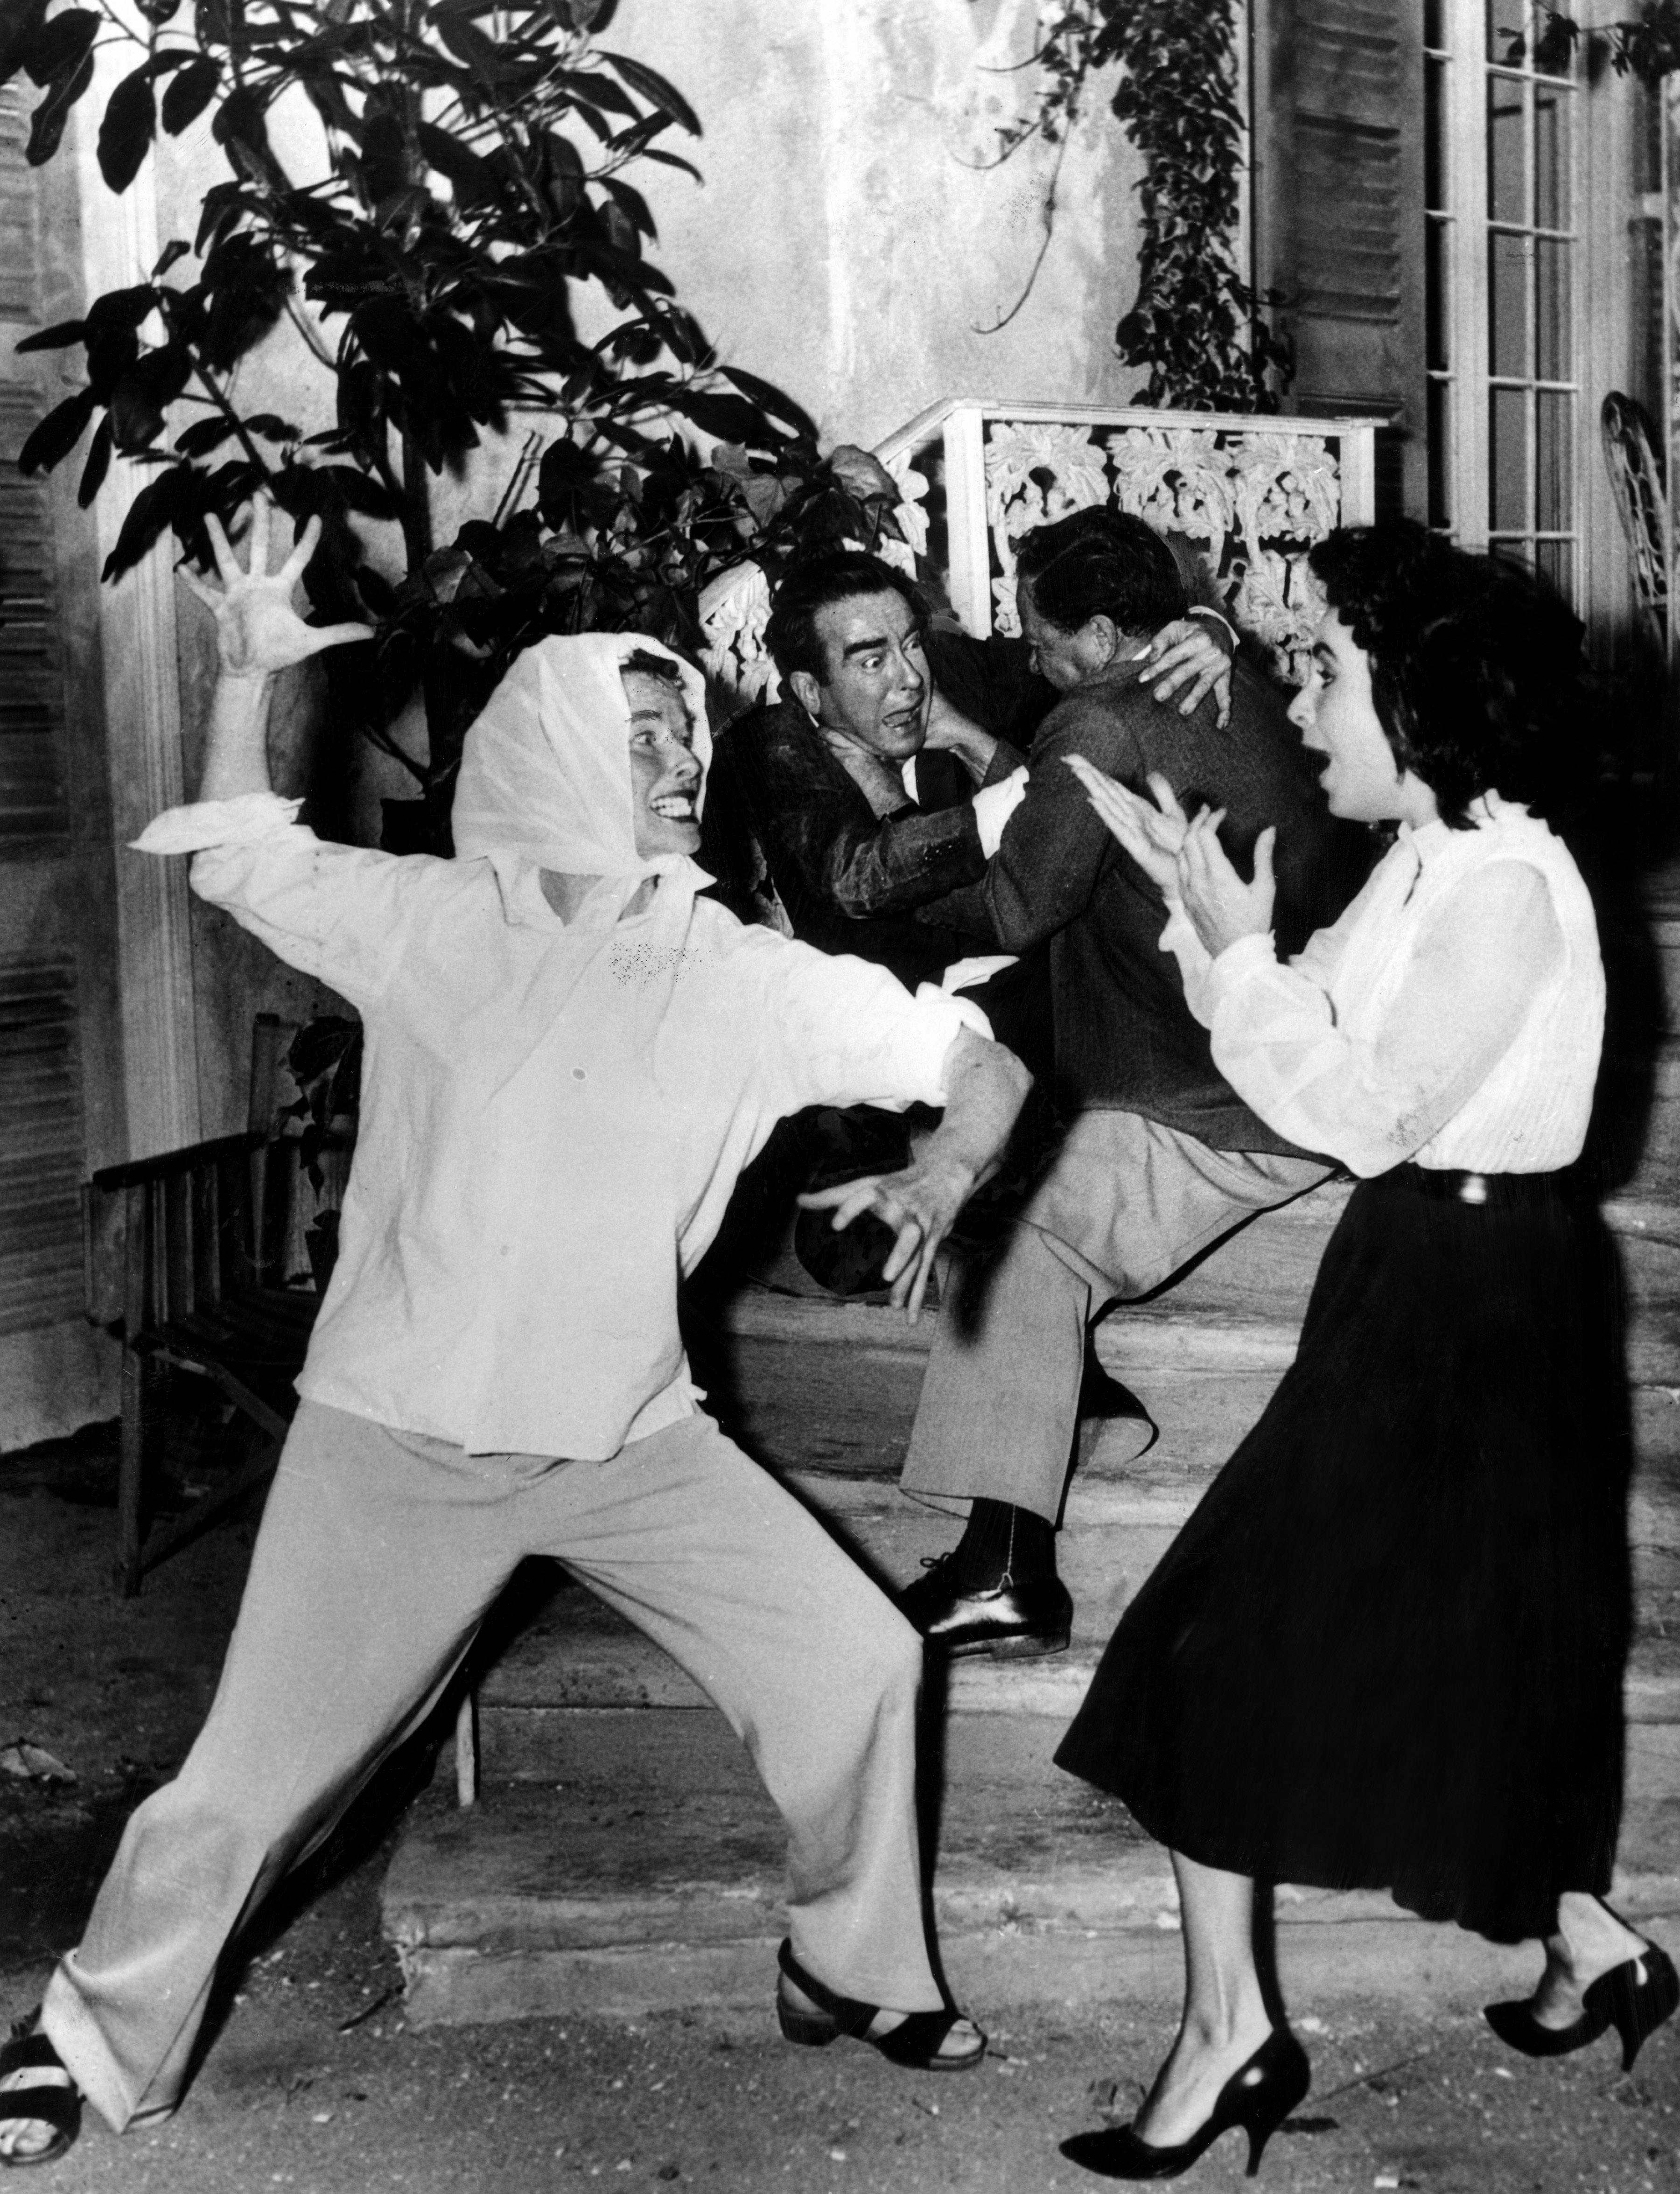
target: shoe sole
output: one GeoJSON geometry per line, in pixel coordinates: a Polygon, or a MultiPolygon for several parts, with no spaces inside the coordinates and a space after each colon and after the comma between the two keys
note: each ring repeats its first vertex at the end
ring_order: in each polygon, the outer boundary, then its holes
{"type": "Polygon", "coordinates": [[[1065,1633],[1057,1637],[1021,1636],[970,1640],[948,1646],[936,1637],[926,1639],[927,1647],[952,1660],[984,1656],[999,1659],[1033,1659],[1051,1657],[1069,1649],[1071,1633],[1065,1633]]]}

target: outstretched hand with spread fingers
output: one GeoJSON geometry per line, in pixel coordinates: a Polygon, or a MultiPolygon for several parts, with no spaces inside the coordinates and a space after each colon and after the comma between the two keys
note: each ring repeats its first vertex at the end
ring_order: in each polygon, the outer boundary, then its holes
{"type": "Polygon", "coordinates": [[[320,520],[312,516],[278,571],[268,570],[273,504],[268,497],[258,495],[252,502],[247,570],[242,570],[219,519],[209,514],[206,521],[222,584],[217,588],[184,567],[181,575],[191,591],[210,609],[216,621],[220,670],[223,677],[262,679],[330,647],[373,637],[373,627],[355,622],[319,627],[307,624],[292,606],[292,594],[319,540],[320,520]]]}
{"type": "Polygon", "coordinates": [[[1155,884],[1169,904],[1177,903],[1179,894],[1178,858],[1190,824],[1169,782],[1159,772],[1151,772],[1148,780],[1154,804],[1097,769],[1083,755],[1071,755],[1062,757],[1085,790],[1093,808],[1120,846],[1155,884]]]}
{"type": "Polygon", "coordinates": [[[1218,841],[1217,832],[1226,811],[1216,808],[1200,813],[1189,826],[1177,860],[1179,891],[1183,907],[1204,945],[1214,957],[1246,935],[1269,933],[1276,891],[1274,869],[1274,826],[1263,830],[1255,842],[1252,881],[1245,882],[1218,841]]]}
{"type": "Polygon", "coordinates": [[[938,1249],[976,1185],[976,1175],[968,1167],[925,1148],[906,1169],[887,1175],[866,1176],[797,1197],[802,1209],[832,1211],[835,1230],[843,1229],[868,1210],[895,1232],[895,1239],[883,1267],[882,1279],[889,1285],[891,1306],[906,1309],[910,1324],[918,1319],[938,1249]]]}

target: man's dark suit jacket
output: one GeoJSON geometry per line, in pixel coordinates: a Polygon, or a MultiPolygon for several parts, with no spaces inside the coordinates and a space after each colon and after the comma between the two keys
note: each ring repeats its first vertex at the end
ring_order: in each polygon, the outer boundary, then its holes
{"type": "Polygon", "coordinates": [[[1245,870],[1261,829],[1276,824],[1279,953],[1291,953],[1343,908],[1371,864],[1367,834],[1330,817],[1312,765],[1274,689],[1239,659],[1234,667],[1231,720],[1221,731],[1211,698],[1187,719],[1125,672],[1066,696],[1046,719],[1032,749],[1030,784],[981,880],[927,909],[929,921],[969,933],[972,949],[1025,952],[1050,940],[1057,1101],[1064,1106],[1120,1108],[1162,1121],[1217,1149],[1292,1152],[1238,1098],[1213,1067],[1208,1036],[1186,1007],[1176,959],[1158,949],[1165,916],[1159,893],[1108,834],[1062,756],[1076,753],[1147,796],[1149,772],[1164,774],[1190,812],[1205,804],[1227,809],[1222,842],[1245,870]]]}
{"type": "MultiPolygon", "coordinates": [[[[953,754],[925,749],[916,759],[917,798],[881,819],[802,708],[789,701],[757,710],[729,727],[718,741],[711,803],[739,806],[751,827],[796,935],[826,951],[854,954],[886,966],[912,987],[975,949],[965,936],[913,919],[918,907],[981,877],[987,868],[971,806],[975,784],[953,754]]],[[[1021,763],[1020,753],[1000,744],[987,781],[998,782],[1021,763]]]]}

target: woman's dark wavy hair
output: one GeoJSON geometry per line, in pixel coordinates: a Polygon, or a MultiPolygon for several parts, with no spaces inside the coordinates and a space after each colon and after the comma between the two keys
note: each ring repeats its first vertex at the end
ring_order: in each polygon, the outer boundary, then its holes
{"type": "Polygon", "coordinates": [[[1472,554],[1449,545],[1414,520],[1389,520],[1366,527],[1338,529],[1310,549],[1309,561],[1328,602],[1370,659],[1372,704],[1401,767],[1413,770],[1435,794],[1442,820],[1455,828],[1469,827],[1469,805],[1490,790],[1554,820],[1578,808],[1589,788],[1595,754],[1588,674],[1581,647],[1582,625],[1569,609],[1526,568],[1496,556],[1472,554]]]}

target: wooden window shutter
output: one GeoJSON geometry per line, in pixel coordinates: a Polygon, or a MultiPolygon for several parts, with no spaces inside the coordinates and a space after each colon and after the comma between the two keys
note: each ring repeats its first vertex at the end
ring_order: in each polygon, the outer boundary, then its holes
{"type": "Polygon", "coordinates": [[[1423,307],[1424,222],[1422,16],[1416,0],[1255,0],[1256,267],[1261,284],[1283,294],[1278,320],[1295,344],[1296,370],[1286,407],[1308,413],[1374,412],[1392,421],[1381,499],[1420,508],[1425,409],[1423,307]]]}
{"type": "Polygon", "coordinates": [[[66,957],[0,960],[0,1334],[29,1330],[76,1314],[83,1303],[78,1186],[83,1169],[83,1121],[74,962],[66,957]]]}
{"type": "MultiPolygon", "coordinates": [[[[29,360],[13,360],[9,340],[0,358],[0,849],[26,850],[32,843],[67,838],[70,824],[65,791],[62,682],[54,629],[55,551],[48,484],[42,476],[23,477],[15,463],[23,442],[46,407],[38,382],[28,376],[29,360]]],[[[11,338],[38,323],[38,212],[34,176],[24,160],[28,116],[15,80],[0,89],[0,318],[11,338]]]]}
{"type": "Polygon", "coordinates": [[[48,482],[20,475],[15,462],[25,439],[49,402],[27,359],[14,359],[12,344],[41,320],[37,179],[24,160],[29,112],[18,81],[0,86],[0,1334],[26,1332],[76,1315],[83,1300],[78,1187],[84,1166],[84,1116],[76,945],[55,912],[67,896],[60,885],[72,841],[66,788],[64,690],[56,617],[56,551],[48,482]]]}

